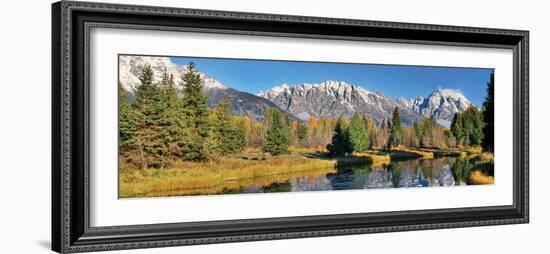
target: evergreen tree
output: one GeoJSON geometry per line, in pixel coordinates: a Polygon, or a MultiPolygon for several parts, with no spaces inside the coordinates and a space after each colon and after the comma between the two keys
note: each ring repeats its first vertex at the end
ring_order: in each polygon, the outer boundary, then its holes
{"type": "Polygon", "coordinates": [[[119,125],[119,149],[120,154],[128,152],[135,148],[135,124],[136,124],[133,110],[130,107],[128,101],[126,97],[126,93],[122,87],[122,85],[118,82],[118,97],[119,119],[118,117],[119,125]]]}
{"type": "MultiPolygon", "coordinates": [[[[209,119],[210,124],[208,129],[206,138],[205,138],[201,148],[201,158],[194,158],[190,160],[204,160],[211,159],[217,156],[222,155],[221,137],[227,133],[220,133],[219,130],[220,126],[216,123],[218,123],[215,112],[210,112],[209,119]]],[[[185,155],[184,158],[185,160],[185,155]]]]}
{"type": "Polygon", "coordinates": [[[413,125],[414,132],[417,139],[420,140],[422,139],[423,135],[424,135],[422,126],[417,122],[414,122],[413,125]]]}
{"type": "Polygon", "coordinates": [[[205,142],[205,150],[209,152],[208,157],[215,155],[224,155],[229,154],[228,142],[230,138],[231,126],[231,106],[227,100],[220,100],[211,112],[209,120],[210,125],[209,128],[209,133],[205,142]]]}
{"type": "Polygon", "coordinates": [[[350,140],[350,134],[342,119],[339,118],[336,123],[331,143],[327,145],[327,150],[329,151],[329,155],[334,156],[342,156],[353,153],[353,147],[350,140]]]}
{"type": "Polygon", "coordinates": [[[297,135],[299,143],[302,146],[307,146],[308,142],[308,129],[306,125],[300,122],[298,122],[297,135]]]}
{"type": "Polygon", "coordinates": [[[483,132],[484,125],[481,112],[474,106],[470,106],[469,108],[465,110],[462,114],[463,120],[464,133],[466,137],[469,144],[472,145],[480,145],[484,137],[483,132]]]}
{"type": "Polygon", "coordinates": [[[350,140],[352,145],[353,151],[357,152],[369,150],[370,146],[370,141],[367,135],[367,131],[363,122],[360,116],[356,112],[352,117],[349,126],[349,130],[350,140]]]}
{"type": "Polygon", "coordinates": [[[400,116],[400,112],[398,107],[395,107],[394,111],[393,112],[390,130],[389,145],[392,146],[397,146],[401,144],[403,132],[403,128],[402,128],[400,116]]]}
{"type": "Polygon", "coordinates": [[[494,73],[492,73],[486,89],[487,94],[484,101],[483,106],[483,121],[485,124],[483,131],[484,136],[482,144],[483,150],[488,151],[494,151],[494,73]]]}
{"type": "Polygon", "coordinates": [[[220,101],[213,110],[210,119],[211,126],[207,141],[207,147],[205,150],[209,152],[210,155],[226,155],[235,154],[242,151],[246,143],[246,132],[243,119],[233,116],[230,101],[225,99],[220,101]]]}
{"type": "Polygon", "coordinates": [[[183,159],[188,160],[206,160],[212,152],[207,150],[209,147],[204,144],[210,132],[209,127],[209,113],[207,103],[207,97],[203,90],[203,81],[195,68],[195,65],[192,61],[187,67],[186,72],[181,77],[181,82],[184,87],[182,101],[182,111],[183,119],[185,119],[186,134],[183,140],[181,150],[183,159]]]}
{"type": "Polygon", "coordinates": [[[175,85],[176,86],[173,74],[168,73],[166,66],[161,76],[161,80],[159,83],[160,87],[163,88],[173,88],[174,90],[176,89],[175,85]]]}
{"type": "Polygon", "coordinates": [[[186,130],[185,121],[182,109],[182,101],[178,94],[173,74],[168,74],[166,67],[158,86],[159,86],[161,94],[161,101],[163,105],[161,124],[163,126],[163,130],[162,140],[168,148],[168,152],[172,157],[177,158],[181,157],[181,147],[183,144],[186,130]]]}
{"type": "Polygon", "coordinates": [[[139,75],[140,84],[136,87],[135,96],[131,106],[133,112],[132,117],[135,121],[135,145],[138,150],[142,168],[162,168],[167,164],[166,157],[168,149],[163,140],[163,128],[162,124],[163,116],[163,108],[160,90],[156,84],[153,84],[154,73],[151,67],[146,65],[139,75]]]}
{"type": "Polygon", "coordinates": [[[234,154],[241,152],[246,146],[248,142],[247,138],[246,123],[246,118],[241,117],[233,116],[232,122],[233,138],[234,141],[231,150],[234,154]]]}
{"type": "Polygon", "coordinates": [[[451,125],[451,132],[459,145],[464,143],[465,135],[464,131],[463,118],[461,113],[455,113],[451,125]]]}
{"type": "Polygon", "coordinates": [[[288,148],[290,144],[290,131],[284,115],[275,108],[269,108],[267,111],[266,122],[267,126],[266,135],[266,140],[262,150],[273,155],[278,155],[284,153],[288,153],[288,148]]]}
{"type": "Polygon", "coordinates": [[[475,106],[471,106],[461,113],[456,113],[453,119],[451,126],[451,131],[456,140],[458,144],[467,145],[481,145],[484,138],[483,128],[484,130],[485,125],[482,112],[478,110],[475,106]]]}

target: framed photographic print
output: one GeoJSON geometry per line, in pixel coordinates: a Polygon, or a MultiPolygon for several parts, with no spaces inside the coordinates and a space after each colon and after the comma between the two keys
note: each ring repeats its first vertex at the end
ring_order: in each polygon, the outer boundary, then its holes
{"type": "Polygon", "coordinates": [[[529,222],[528,163],[528,31],[387,22],[111,4],[63,1],[52,5],[52,249],[62,253],[355,234],[522,223],[529,222]]]}

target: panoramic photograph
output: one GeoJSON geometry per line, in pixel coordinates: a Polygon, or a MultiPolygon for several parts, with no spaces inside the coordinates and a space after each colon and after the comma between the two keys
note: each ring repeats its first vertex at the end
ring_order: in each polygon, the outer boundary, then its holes
{"type": "Polygon", "coordinates": [[[163,197],[201,195],[379,189],[390,188],[442,187],[466,188],[470,185],[494,185],[494,70],[485,68],[367,64],[168,56],[118,55],[118,118],[119,198],[163,197]]]}

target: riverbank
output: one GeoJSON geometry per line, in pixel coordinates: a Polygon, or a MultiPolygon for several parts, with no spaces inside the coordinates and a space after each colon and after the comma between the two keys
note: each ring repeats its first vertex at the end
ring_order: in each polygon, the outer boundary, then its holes
{"type": "Polygon", "coordinates": [[[241,157],[225,157],[216,159],[209,162],[198,162],[180,161],[174,162],[170,168],[162,169],[130,169],[121,161],[119,193],[121,198],[132,197],[163,196],[162,193],[172,192],[181,195],[192,195],[196,193],[204,194],[221,192],[225,186],[234,188],[247,179],[270,178],[275,181],[278,176],[318,170],[333,171],[336,165],[336,160],[309,158],[299,154],[291,154],[274,157],[246,159],[241,157]]]}
{"type": "Polygon", "coordinates": [[[425,158],[448,157],[462,157],[479,155],[484,154],[480,146],[470,146],[459,148],[416,148],[402,147],[398,146],[389,150],[388,153],[392,154],[392,158],[396,159],[405,158],[425,158]]]}
{"type": "MultiPolygon", "coordinates": [[[[325,152],[312,149],[298,149],[292,148],[290,154],[274,156],[262,153],[257,149],[249,149],[237,156],[217,158],[211,161],[205,162],[175,161],[168,169],[134,169],[123,161],[120,162],[119,191],[120,198],[211,194],[222,193],[227,190],[242,188],[254,184],[265,185],[276,182],[286,181],[293,177],[300,177],[331,173],[335,172],[337,168],[368,164],[372,167],[379,167],[383,168],[393,160],[424,159],[432,159],[451,152],[456,153],[460,156],[468,154],[462,151],[450,151],[406,148],[402,147],[398,147],[388,150],[372,150],[343,157],[328,157],[325,152]]],[[[492,155],[476,154],[468,156],[474,160],[474,166],[478,173],[472,174],[470,181],[474,184],[486,184],[494,182],[487,169],[492,169],[492,155]]]]}

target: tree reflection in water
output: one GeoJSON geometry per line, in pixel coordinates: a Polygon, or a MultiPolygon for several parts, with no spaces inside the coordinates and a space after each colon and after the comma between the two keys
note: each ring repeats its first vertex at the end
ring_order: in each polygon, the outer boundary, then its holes
{"type": "Polygon", "coordinates": [[[474,158],[444,157],[432,159],[418,159],[393,161],[387,165],[377,165],[373,167],[368,163],[357,163],[353,164],[343,163],[338,163],[334,172],[317,174],[313,173],[295,177],[290,175],[287,180],[279,180],[267,184],[264,180],[239,189],[223,190],[227,194],[231,193],[280,192],[294,192],[363,189],[402,188],[445,186],[467,185],[471,184],[468,180],[471,173],[475,170],[480,170],[487,175],[493,176],[492,164],[479,167],[480,163],[474,158]]]}

